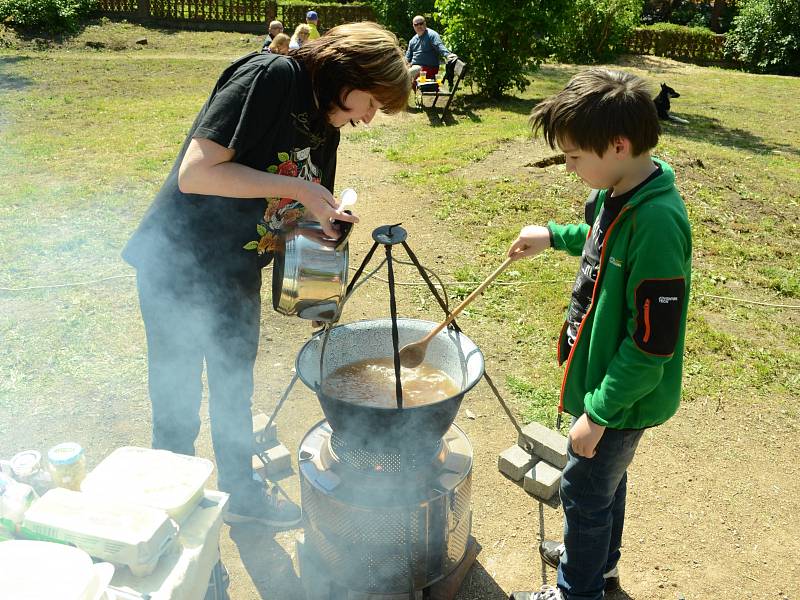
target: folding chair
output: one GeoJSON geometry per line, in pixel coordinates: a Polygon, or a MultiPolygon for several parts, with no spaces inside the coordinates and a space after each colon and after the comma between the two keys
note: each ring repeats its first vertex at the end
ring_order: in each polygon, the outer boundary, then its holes
{"type": "Polygon", "coordinates": [[[446,98],[446,102],[442,110],[441,119],[443,120],[448,112],[451,102],[457,91],[461,80],[466,73],[467,67],[465,63],[459,59],[455,62],[454,71],[453,84],[448,91],[442,91],[441,85],[434,84],[433,86],[428,86],[428,84],[422,84],[418,86],[417,91],[418,101],[417,103],[420,108],[438,108],[437,104],[440,98],[446,98]],[[430,107],[425,107],[425,97],[433,97],[430,107]],[[434,87],[432,90],[426,90],[426,87],[434,87]]]}

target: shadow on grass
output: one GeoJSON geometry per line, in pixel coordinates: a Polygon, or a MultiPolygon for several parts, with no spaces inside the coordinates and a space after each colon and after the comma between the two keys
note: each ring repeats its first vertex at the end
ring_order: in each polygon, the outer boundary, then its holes
{"type": "Polygon", "coordinates": [[[662,121],[662,132],[672,135],[710,144],[726,146],[738,149],[747,149],[763,153],[780,152],[800,156],[800,148],[787,144],[769,141],[753,133],[742,129],[726,127],[719,119],[702,115],[682,112],[675,112],[676,116],[689,120],[689,124],[679,124],[667,121],[662,121]]]}
{"type": "Polygon", "coordinates": [[[465,95],[461,98],[460,107],[467,111],[480,110],[491,108],[498,108],[504,111],[519,114],[528,115],[531,111],[544,98],[522,98],[506,95],[497,99],[493,99],[477,95],[465,95]]]}
{"type": "Polygon", "coordinates": [[[463,117],[475,123],[479,123],[483,121],[475,112],[468,108],[453,103],[449,109],[446,115],[443,115],[443,107],[408,107],[407,112],[414,114],[425,113],[429,121],[430,126],[434,127],[451,126],[458,125],[460,121],[457,117],[463,117]]]}
{"type": "Polygon", "coordinates": [[[11,56],[7,57],[0,57],[0,92],[21,90],[32,85],[34,80],[11,73],[7,71],[8,67],[15,64],[29,59],[29,57],[17,56],[11,56]]]}
{"type": "Polygon", "coordinates": [[[422,108],[414,107],[409,107],[409,112],[414,113],[425,112],[432,126],[447,126],[459,124],[459,117],[465,118],[474,123],[480,123],[484,121],[476,111],[492,108],[497,108],[503,111],[518,114],[528,115],[535,105],[543,99],[526,99],[509,96],[505,96],[499,99],[491,99],[477,95],[465,95],[455,98],[446,116],[442,119],[442,107],[426,107],[422,108]]]}

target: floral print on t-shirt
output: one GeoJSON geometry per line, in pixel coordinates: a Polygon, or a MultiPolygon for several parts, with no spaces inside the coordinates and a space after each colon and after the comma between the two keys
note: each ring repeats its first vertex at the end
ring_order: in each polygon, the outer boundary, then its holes
{"type": "MultiPolygon", "coordinates": [[[[267,207],[263,217],[256,227],[259,238],[247,243],[243,248],[247,250],[256,250],[258,254],[273,253],[278,247],[282,231],[301,219],[305,212],[305,207],[295,199],[289,198],[267,198],[267,207]]],[[[296,177],[316,183],[320,183],[319,170],[310,159],[310,148],[297,149],[290,153],[282,152],[277,155],[280,162],[269,166],[266,172],[292,177],[296,177]]]]}

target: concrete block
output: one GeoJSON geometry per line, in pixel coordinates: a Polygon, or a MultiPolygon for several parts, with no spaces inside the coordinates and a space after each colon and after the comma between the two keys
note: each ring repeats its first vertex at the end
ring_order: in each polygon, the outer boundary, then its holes
{"type": "Polygon", "coordinates": [[[520,481],[524,476],[538,460],[517,445],[515,445],[503,451],[499,456],[498,463],[499,471],[515,481],[520,481]]]}
{"type": "Polygon", "coordinates": [[[554,496],[558,490],[561,476],[561,471],[553,466],[544,461],[538,461],[525,475],[523,485],[525,491],[544,500],[548,500],[554,496]]]}
{"type": "Polygon", "coordinates": [[[529,448],[531,453],[546,461],[557,468],[562,469],[567,465],[567,438],[556,431],[550,429],[536,422],[533,422],[523,428],[518,440],[518,445],[524,448],[529,448]]]}
{"type": "Polygon", "coordinates": [[[269,429],[265,432],[265,428],[270,418],[264,413],[260,413],[253,416],[253,425],[252,436],[254,448],[254,452],[260,452],[266,449],[274,446],[278,444],[277,435],[277,426],[275,422],[271,424],[269,429]]]}
{"type": "Polygon", "coordinates": [[[266,467],[263,461],[259,457],[258,455],[254,454],[252,457],[252,469],[255,474],[263,481],[266,477],[266,467]]]}
{"type": "Polygon", "coordinates": [[[282,443],[268,449],[263,453],[267,461],[265,469],[267,477],[272,477],[283,472],[291,469],[291,456],[289,451],[282,443]]]}

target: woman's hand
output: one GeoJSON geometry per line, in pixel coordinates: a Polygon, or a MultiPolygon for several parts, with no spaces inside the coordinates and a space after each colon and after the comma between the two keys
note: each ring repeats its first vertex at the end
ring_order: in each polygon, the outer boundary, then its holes
{"type": "Polygon", "coordinates": [[[517,238],[510,247],[507,253],[508,256],[516,260],[521,258],[534,256],[539,253],[550,247],[550,233],[547,227],[530,225],[523,228],[517,238]]]}
{"type": "Polygon", "coordinates": [[[294,196],[320,223],[325,234],[332,239],[338,239],[340,234],[332,222],[338,220],[356,223],[360,220],[356,215],[349,214],[340,209],[338,202],[327,188],[317,183],[297,179],[297,192],[294,196]]]}
{"type": "Polygon", "coordinates": [[[330,192],[322,185],[297,178],[265,172],[234,162],[235,151],[207,139],[194,137],[190,143],[179,169],[179,188],[183,193],[194,194],[215,195],[234,198],[292,198],[303,204],[309,213],[320,222],[326,235],[333,239],[338,239],[339,235],[332,223],[332,219],[357,223],[358,217],[343,212],[330,192]]]}

